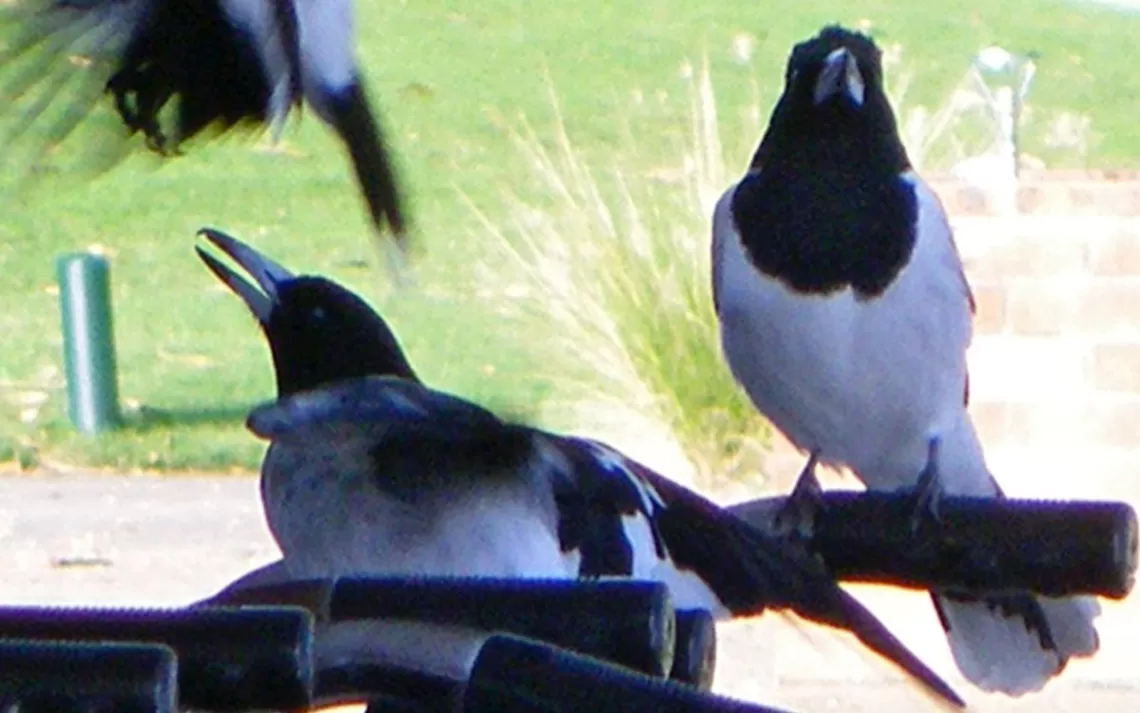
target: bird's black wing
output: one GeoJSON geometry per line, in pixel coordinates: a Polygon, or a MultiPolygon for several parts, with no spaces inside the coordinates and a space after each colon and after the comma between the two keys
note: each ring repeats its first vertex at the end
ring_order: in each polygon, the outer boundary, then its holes
{"type": "Polygon", "coordinates": [[[869,610],[840,587],[826,571],[821,562],[790,541],[777,539],[751,526],[706,499],[603,444],[581,439],[564,439],[576,448],[588,448],[610,477],[629,480],[644,497],[627,498],[624,503],[640,502],[674,568],[696,574],[734,616],[754,616],[767,609],[790,610],[804,618],[849,631],[868,647],[890,660],[942,699],[960,707],[964,705],[954,690],[902,643],[869,610]]]}
{"type": "Polygon", "coordinates": [[[222,131],[240,125],[259,126],[301,102],[296,18],[291,1],[274,3],[270,26],[244,29],[224,10],[219,0],[16,0],[0,14],[0,149],[6,154],[16,146],[30,147],[35,162],[86,123],[98,123],[99,139],[85,142],[83,149],[95,171],[109,169],[137,144],[126,139],[141,132],[149,149],[164,155],[176,153],[181,143],[212,127],[222,131]],[[264,59],[271,55],[281,59],[269,67],[264,59]],[[283,86],[274,99],[273,86],[283,86]]]}
{"type": "Polygon", "coordinates": [[[371,376],[340,381],[259,406],[252,411],[246,423],[254,433],[269,440],[302,446],[314,453],[327,449],[358,453],[369,459],[368,467],[377,474],[376,485],[394,496],[411,498],[414,494],[463,485],[462,480],[507,476],[527,462],[536,451],[531,429],[506,423],[487,410],[465,400],[398,377],[371,376]]]}
{"type": "Polygon", "coordinates": [[[347,94],[330,101],[328,109],[329,120],[343,140],[352,163],[357,182],[374,223],[378,226],[388,225],[399,248],[405,249],[408,226],[404,197],[401,190],[394,163],[389,153],[381,125],[360,80],[347,89],[347,94]]]}

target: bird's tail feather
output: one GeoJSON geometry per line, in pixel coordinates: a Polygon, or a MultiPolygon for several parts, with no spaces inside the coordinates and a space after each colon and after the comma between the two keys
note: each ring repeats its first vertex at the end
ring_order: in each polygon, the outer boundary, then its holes
{"type": "Polygon", "coordinates": [[[363,193],[372,219],[378,227],[388,226],[400,248],[404,248],[408,226],[403,197],[393,161],[386,144],[381,126],[370,105],[363,85],[358,80],[329,101],[328,110],[331,122],[342,138],[352,161],[356,178],[363,193]]]}
{"type": "MultiPolygon", "coordinates": [[[[1046,598],[1034,596],[1026,592],[982,599],[965,597],[939,592],[932,597],[956,662],[965,677],[983,690],[998,691],[1014,696],[1041,689],[1050,678],[1059,674],[1072,656],[1091,656],[1098,649],[1098,638],[1094,623],[1101,610],[1093,597],[1046,598]]],[[[958,426],[949,433],[942,449],[943,460],[940,464],[941,484],[948,494],[1003,498],[1004,493],[986,466],[981,445],[967,414],[964,410],[958,426]]]]}
{"type": "Polygon", "coordinates": [[[941,699],[961,708],[965,708],[965,703],[952,688],[909,649],[869,610],[855,598],[837,585],[833,586],[825,598],[812,600],[806,604],[802,602],[792,608],[796,613],[809,619],[847,630],[857,637],[864,645],[898,666],[921,683],[941,699]]]}
{"type": "Polygon", "coordinates": [[[751,526],[698,495],[684,490],[664,477],[631,463],[641,479],[650,485],[667,506],[656,518],[658,526],[671,544],[670,554],[680,565],[692,567],[699,558],[702,565],[702,575],[723,605],[736,617],[755,616],[768,609],[789,610],[802,618],[849,631],[869,648],[896,665],[940,699],[958,707],[966,705],[954,690],[900,641],[875,615],[841,587],[814,557],[751,526]]]}
{"type": "Polygon", "coordinates": [[[947,636],[953,656],[964,676],[981,689],[1016,696],[1039,690],[1052,678],[1062,672],[1071,656],[1090,656],[1098,649],[1098,637],[1093,621],[1100,611],[1098,603],[1092,597],[1074,597],[1058,599],[1031,596],[1027,594],[977,600],[956,599],[944,594],[931,594],[947,636]]]}

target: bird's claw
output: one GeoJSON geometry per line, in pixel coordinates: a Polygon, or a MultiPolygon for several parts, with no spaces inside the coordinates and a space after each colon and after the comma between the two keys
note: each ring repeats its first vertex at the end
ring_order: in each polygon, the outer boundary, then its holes
{"type": "Polygon", "coordinates": [[[936,526],[941,524],[939,506],[943,492],[940,480],[938,465],[938,439],[931,439],[929,446],[928,457],[926,464],[921,472],[913,491],[914,507],[911,517],[911,528],[912,534],[917,534],[924,524],[936,526]]]}
{"type": "Polygon", "coordinates": [[[811,538],[817,514],[822,507],[822,490],[814,471],[818,456],[817,452],[812,452],[807,463],[801,472],[792,491],[774,517],[773,526],[776,533],[782,536],[792,535],[805,539],[811,538]]]}

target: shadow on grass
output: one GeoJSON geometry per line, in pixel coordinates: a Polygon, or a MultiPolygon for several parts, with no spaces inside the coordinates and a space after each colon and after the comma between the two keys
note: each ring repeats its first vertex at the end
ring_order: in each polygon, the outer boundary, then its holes
{"type": "Polygon", "coordinates": [[[144,405],[134,412],[124,415],[123,428],[140,433],[180,426],[234,426],[243,429],[248,414],[256,404],[255,403],[214,407],[192,408],[163,408],[144,405]]]}

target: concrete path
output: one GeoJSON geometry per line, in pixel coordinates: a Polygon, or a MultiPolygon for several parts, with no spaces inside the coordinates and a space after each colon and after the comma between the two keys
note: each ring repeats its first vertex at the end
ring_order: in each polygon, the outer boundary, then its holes
{"type": "MultiPolygon", "coordinates": [[[[279,556],[262,519],[255,479],[234,477],[145,477],[68,475],[0,478],[0,604],[181,605],[206,597],[247,571],[279,556]]],[[[723,693],[799,711],[870,711],[882,713],[920,709],[927,700],[891,669],[864,653],[850,638],[809,626],[800,628],[775,615],[721,627],[717,687],[723,693]]],[[[957,686],[976,711],[1071,711],[1083,706],[1099,711],[1140,710],[1140,674],[1135,660],[1140,638],[1140,608],[1134,602],[1106,604],[1101,626],[1103,652],[1092,662],[1076,662],[1042,694],[1015,701],[975,694],[958,678],[925,595],[864,587],[855,591],[930,665],[957,686]]]]}

